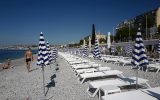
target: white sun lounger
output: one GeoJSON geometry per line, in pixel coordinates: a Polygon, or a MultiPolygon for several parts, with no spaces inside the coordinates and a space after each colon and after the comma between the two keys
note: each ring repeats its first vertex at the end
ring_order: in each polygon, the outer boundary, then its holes
{"type": "Polygon", "coordinates": [[[75,73],[79,75],[80,74],[89,72],[93,72],[97,70],[96,68],[87,68],[85,69],[78,69],[74,72],[77,72],[75,73]]]}
{"type": "Polygon", "coordinates": [[[83,69],[86,68],[84,69],[89,68],[95,68],[101,66],[100,64],[86,64],[88,63],[80,65],[73,66],[71,67],[75,70],[74,71],[78,69],[83,69]]]}
{"type": "Polygon", "coordinates": [[[75,71],[77,75],[78,76],[80,75],[78,74],[87,73],[91,73],[99,71],[107,71],[112,69],[109,67],[98,67],[96,68],[91,68],[83,69],[79,69],[75,71]]]}
{"type": "Polygon", "coordinates": [[[157,98],[159,99],[157,100],[160,100],[160,87],[153,87],[155,88],[143,89],[142,91],[148,94],[157,98]]]}
{"type": "Polygon", "coordinates": [[[101,77],[110,76],[117,75],[124,76],[122,74],[124,73],[118,70],[111,70],[109,71],[102,71],[91,73],[84,73],[79,75],[79,80],[82,79],[81,83],[83,83],[86,79],[90,78],[101,77]]]}
{"type": "Polygon", "coordinates": [[[104,57],[103,60],[107,62],[119,62],[117,61],[123,57],[120,56],[113,56],[109,57],[104,57]]]}
{"type": "Polygon", "coordinates": [[[121,63],[123,67],[124,66],[128,64],[131,64],[131,59],[119,59],[118,62],[120,65],[121,63]]]}
{"type": "Polygon", "coordinates": [[[119,93],[103,96],[102,96],[101,100],[160,100],[160,87],[155,87],[157,88],[151,88],[143,90],[128,91],[128,92],[119,93]],[[145,91],[147,92],[144,92],[145,91]]]}
{"type": "Polygon", "coordinates": [[[154,68],[158,70],[156,72],[157,74],[160,70],[160,63],[155,63],[147,65],[147,68],[146,73],[150,68],[154,68]]]}
{"type": "Polygon", "coordinates": [[[78,61],[69,62],[69,64],[73,65],[74,64],[87,63],[87,61],[85,60],[76,60],[78,61]]]}
{"type": "MultiPolygon", "coordinates": [[[[90,97],[94,97],[98,92],[100,87],[107,85],[122,86],[132,85],[136,84],[136,79],[136,77],[127,77],[123,78],[119,78],[110,80],[105,80],[97,81],[89,82],[89,87],[87,89],[87,93],[88,93],[90,97]],[[89,90],[91,89],[95,89],[94,93],[91,94],[89,90]]],[[[140,84],[138,85],[142,84],[146,84],[148,88],[149,87],[151,86],[147,83],[149,81],[146,79],[138,78],[138,83],[137,84],[140,84]]]]}
{"type": "Polygon", "coordinates": [[[84,64],[72,65],[72,68],[75,69],[84,68],[88,68],[92,66],[90,65],[86,63],[87,64],[84,64]]]}

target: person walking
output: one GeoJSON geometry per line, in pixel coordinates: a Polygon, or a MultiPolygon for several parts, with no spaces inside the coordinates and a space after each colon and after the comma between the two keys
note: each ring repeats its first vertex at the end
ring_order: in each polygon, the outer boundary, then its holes
{"type": "Polygon", "coordinates": [[[25,59],[28,71],[29,73],[31,71],[30,68],[31,61],[33,61],[33,55],[30,47],[26,52],[25,55],[25,59]]]}

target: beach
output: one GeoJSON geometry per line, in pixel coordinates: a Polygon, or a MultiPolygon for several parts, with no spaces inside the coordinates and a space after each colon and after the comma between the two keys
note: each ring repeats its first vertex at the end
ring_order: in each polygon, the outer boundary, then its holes
{"type": "MultiPolygon", "coordinates": [[[[41,100],[43,97],[43,82],[42,71],[41,67],[37,66],[36,65],[36,59],[32,62],[31,67],[32,65],[31,69],[32,71],[28,73],[27,69],[25,65],[24,58],[20,58],[12,61],[13,68],[0,71],[0,96],[1,100],[27,100],[27,98],[30,100],[41,100]]],[[[60,56],[59,56],[56,63],[55,63],[50,66],[45,66],[45,72],[44,70],[45,76],[45,84],[47,85],[46,89],[47,93],[46,94],[46,98],[50,100],[98,100],[98,96],[94,97],[95,98],[90,98],[86,91],[88,87],[88,81],[82,84],[78,81],[77,77],[73,74],[75,74],[71,69],[70,65],[60,56]],[[59,70],[56,70],[58,66],[59,70]],[[51,78],[52,75],[52,80],[51,78]]],[[[138,73],[138,77],[144,78],[149,80],[149,82],[148,83],[152,86],[150,87],[155,87],[160,86],[160,73],[151,72],[147,72],[139,70],[138,73]]],[[[110,63],[103,62],[99,60],[96,60],[90,59],[102,65],[103,66],[107,66],[111,68],[112,69],[116,69],[122,71],[125,76],[135,76],[136,74],[136,69],[132,69],[128,66],[120,66],[110,63]]]]}
{"type": "MultiPolygon", "coordinates": [[[[35,61],[30,65],[32,65],[31,69],[33,70],[35,70],[28,73],[27,69],[25,65],[24,60],[23,58],[15,60],[14,61],[13,59],[12,64],[14,67],[10,69],[2,70],[0,73],[0,96],[1,100],[26,100],[27,97],[29,97],[29,100],[41,100],[43,97],[43,87],[42,70],[40,67],[36,66],[36,61],[35,61]]],[[[55,73],[56,77],[55,79],[54,77],[55,85],[54,87],[54,84],[50,86],[48,92],[46,96],[46,98],[50,98],[50,100],[97,100],[97,98],[91,98],[87,95],[86,91],[87,87],[87,84],[80,84],[80,83],[74,75],[74,74],[71,70],[69,65],[60,57],[57,60],[58,65],[59,63],[59,69],[58,71],[54,70],[57,68],[56,64],[51,65],[51,69],[49,65],[45,67],[45,84],[49,83],[51,82],[50,77],[54,75],[55,73]]],[[[47,87],[46,90],[47,92],[47,87]]]]}

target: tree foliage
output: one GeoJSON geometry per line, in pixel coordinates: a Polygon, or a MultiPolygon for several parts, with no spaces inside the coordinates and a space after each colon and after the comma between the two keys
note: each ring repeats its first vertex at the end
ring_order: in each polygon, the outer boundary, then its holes
{"type": "Polygon", "coordinates": [[[75,44],[68,44],[68,47],[78,47],[80,45],[77,43],[73,43],[75,44]]]}
{"type": "Polygon", "coordinates": [[[82,38],[79,42],[79,45],[83,45],[83,41],[82,38]]]}
{"type": "Polygon", "coordinates": [[[137,32],[135,28],[130,28],[130,30],[129,29],[128,25],[127,27],[126,25],[125,27],[118,29],[116,34],[115,37],[115,41],[119,42],[118,41],[126,42],[130,40],[135,40],[136,34],[137,32]],[[130,34],[129,34],[129,30],[130,31],[130,34]],[[130,35],[130,38],[129,36],[129,35],[130,35]]]}
{"type": "Polygon", "coordinates": [[[100,45],[102,43],[106,43],[106,40],[104,38],[100,38],[99,41],[100,45]]]}

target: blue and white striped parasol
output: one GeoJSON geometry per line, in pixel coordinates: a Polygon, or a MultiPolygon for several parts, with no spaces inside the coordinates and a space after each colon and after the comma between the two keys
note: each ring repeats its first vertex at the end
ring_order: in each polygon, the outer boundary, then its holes
{"type": "Polygon", "coordinates": [[[79,56],[82,56],[83,54],[83,48],[79,48],[79,56]]]}
{"type": "MultiPolygon", "coordinates": [[[[139,67],[140,68],[146,65],[148,65],[148,61],[145,50],[142,37],[141,34],[140,30],[139,32],[138,30],[136,37],[135,46],[134,47],[132,59],[131,63],[138,68],[139,67]]],[[[136,88],[137,90],[138,76],[138,71],[137,69],[136,80],[136,88]]]]}
{"type": "Polygon", "coordinates": [[[76,49],[76,54],[78,57],[79,53],[79,49],[76,49]]]}
{"type": "Polygon", "coordinates": [[[37,65],[42,67],[48,65],[49,63],[48,54],[47,53],[46,46],[44,38],[42,31],[40,34],[39,45],[38,54],[37,65]]]}
{"type": "Polygon", "coordinates": [[[117,47],[113,46],[111,48],[111,53],[115,53],[116,52],[116,48],[117,47]]]}
{"type": "Polygon", "coordinates": [[[136,66],[140,67],[148,64],[148,60],[146,54],[143,42],[141,34],[141,32],[137,32],[135,44],[133,52],[132,61],[131,63],[136,66]]]}
{"type": "Polygon", "coordinates": [[[132,52],[133,46],[130,44],[129,44],[125,46],[125,51],[127,54],[131,54],[132,52]]]}
{"type": "Polygon", "coordinates": [[[44,38],[42,31],[40,34],[39,45],[38,54],[37,65],[42,67],[43,75],[43,84],[44,90],[43,88],[44,95],[45,97],[45,89],[44,76],[44,66],[49,65],[48,52],[47,54],[46,46],[44,38]]]}
{"type": "Polygon", "coordinates": [[[157,51],[160,56],[160,38],[159,40],[157,50],[157,51]]]}
{"type": "Polygon", "coordinates": [[[83,53],[83,57],[87,57],[88,55],[88,49],[87,44],[84,44],[83,53]]]}
{"type": "Polygon", "coordinates": [[[99,46],[98,39],[96,39],[95,42],[94,53],[93,51],[94,55],[95,60],[96,59],[100,59],[101,57],[100,49],[99,46]]]}
{"type": "Polygon", "coordinates": [[[51,64],[53,60],[53,58],[50,47],[48,41],[46,44],[46,47],[48,55],[49,63],[51,64]]]}
{"type": "Polygon", "coordinates": [[[53,60],[56,61],[57,55],[57,49],[55,47],[52,51],[53,60]]]}
{"type": "Polygon", "coordinates": [[[91,50],[91,39],[89,35],[89,41],[88,45],[89,49],[89,53],[91,50]]]}

